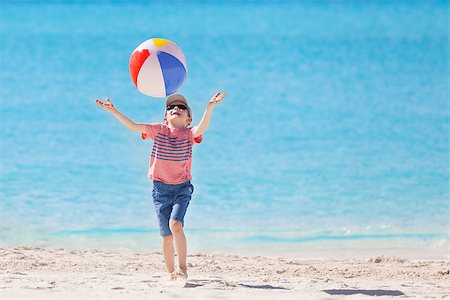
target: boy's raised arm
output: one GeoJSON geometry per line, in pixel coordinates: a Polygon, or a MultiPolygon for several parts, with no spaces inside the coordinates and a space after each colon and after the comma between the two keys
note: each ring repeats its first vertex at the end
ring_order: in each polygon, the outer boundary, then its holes
{"type": "Polygon", "coordinates": [[[222,93],[218,92],[213,96],[209,102],[201,120],[199,124],[193,128],[194,139],[195,138],[203,134],[207,129],[208,128],[212,112],[214,107],[227,95],[226,92],[222,93]]]}
{"type": "Polygon", "coordinates": [[[143,124],[138,124],[134,122],[118,111],[114,106],[111,101],[107,98],[105,98],[106,102],[104,103],[97,99],[96,102],[97,104],[108,112],[109,112],[119,120],[124,126],[133,131],[139,132],[141,133],[145,133],[145,125],[143,124]]]}

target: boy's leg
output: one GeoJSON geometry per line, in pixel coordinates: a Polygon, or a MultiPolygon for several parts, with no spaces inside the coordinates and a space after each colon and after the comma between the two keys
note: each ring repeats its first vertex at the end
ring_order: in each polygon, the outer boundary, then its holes
{"type": "Polygon", "coordinates": [[[187,269],[186,262],[187,252],[186,239],[183,228],[184,222],[184,217],[190,202],[194,187],[189,181],[185,183],[180,186],[175,197],[174,205],[173,205],[169,223],[170,229],[174,237],[175,243],[175,247],[177,252],[178,260],[178,264],[180,271],[176,273],[180,278],[187,279],[187,269]]]}
{"type": "Polygon", "coordinates": [[[175,241],[175,245],[177,253],[178,259],[178,265],[181,270],[187,275],[186,256],[187,258],[187,245],[185,235],[183,230],[183,226],[181,222],[176,220],[170,220],[170,228],[174,237],[175,241]]]}
{"type": "Polygon", "coordinates": [[[170,274],[170,279],[174,279],[174,256],[173,237],[169,227],[169,219],[172,212],[172,205],[170,199],[170,194],[167,190],[167,186],[163,183],[154,181],[153,198],[154,203],[158,221],[160,229],[160,234],[162,237],[162,241],[163,255],[165,263],[167,270],[170,274]]]}
{"type": "Polygon", "coordinates": [[[174,236],[171,235],[167,236],[162,236],[163,240],[162,245],[163,243],[163,255],[165,263],[167,270],[169,273],[173,273],[175,269],[174,266],[174,252],[173,241],[173,237],[174,236]]]}

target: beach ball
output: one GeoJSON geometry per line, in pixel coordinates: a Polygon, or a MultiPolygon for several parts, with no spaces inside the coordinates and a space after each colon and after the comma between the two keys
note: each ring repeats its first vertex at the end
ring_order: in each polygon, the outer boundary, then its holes
{"type": "Polygon", "coordinates": [[[172,41],[160,38],[152,38],[140,44],[132,53],[129,62],[129,68],[132,81],[139,91],[146,95],[154,97],[165,97],[174,93],[178,90],[186,79],[187,71],[187,65],[184,55],[179,47],[172,41]]]}

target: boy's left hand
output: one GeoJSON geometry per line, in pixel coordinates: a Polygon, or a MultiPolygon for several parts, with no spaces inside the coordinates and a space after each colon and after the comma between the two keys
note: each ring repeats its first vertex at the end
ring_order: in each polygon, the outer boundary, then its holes
{"type": "Polygon", "coordinates": [[[215,94],[216,95],[212,97],[208,104],[212,106],[214,106],[216,105],[225,98],[226,94],[227,96],[226,92],[221,93],[219,92],[215,94]]]}

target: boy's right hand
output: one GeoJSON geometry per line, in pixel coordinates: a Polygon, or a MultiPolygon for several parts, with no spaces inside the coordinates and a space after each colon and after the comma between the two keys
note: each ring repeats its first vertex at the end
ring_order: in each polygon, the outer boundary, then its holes
{"type": "Polygon", "coordinates": [[[112,103],[108,98],[105,98],[106,102],[107,103],[104,103],[97,99],[96,102],[98,105],[104,109],[109,112],[113,112],[117,110],[116,109],[112,103]]]}

